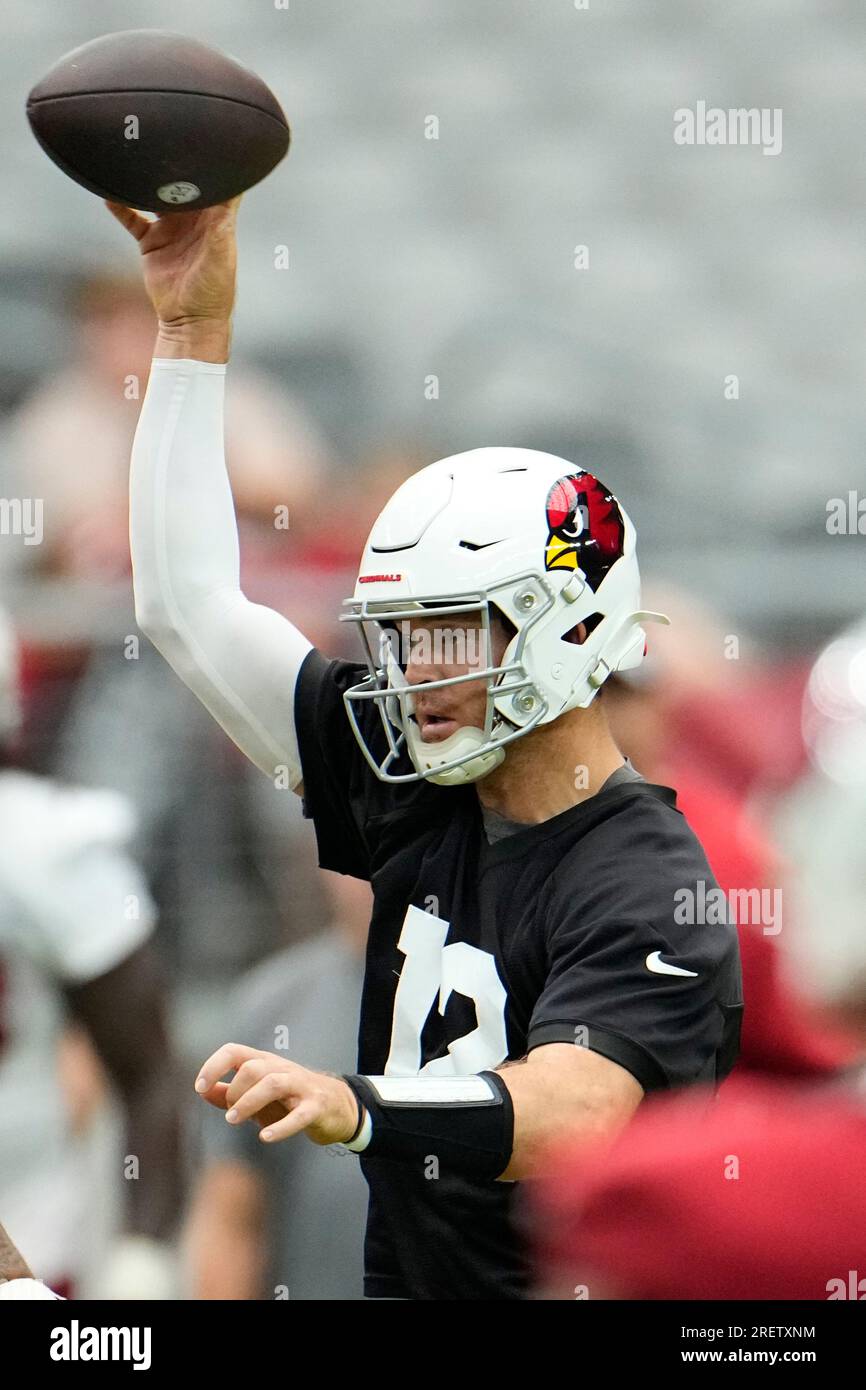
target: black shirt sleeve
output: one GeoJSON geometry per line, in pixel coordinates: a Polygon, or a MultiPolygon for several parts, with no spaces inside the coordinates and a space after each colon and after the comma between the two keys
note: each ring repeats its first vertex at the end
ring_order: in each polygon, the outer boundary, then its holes
{"type": "MultiPolygon", "coordinates": [[[[743,1001],[736,925],[679,922],[675,911],[674,885],[690,882],[686,876],[670,876],[664,861],[635,860],[624,875],[622,863],[610,865],[609,908],[595,918],[563,904],[563,894],[554,895],[548,942],[548,975],[532,1014],[528,1032],[528,1049],[551,1042],[571,1042],[601,1053],[631,1071],[647,1092],[699,1081],[717,1082],[727,1075],[736,1060],[743,1001]],[[618,892],[616,876],[631,880],[618,892]],[[647,915],[640,917],[633,911],[641,902],[647,915]],[[688,973],[666,973],[671,967],[688,973]]],[[[698,857],[692,866],[691,882],[702,876],[715,884],[699,845],[683,821],[683,830],[692,840],[698,857]]]]}
{"type": "Polygon", "coordinates": [[[344,660],[329,660],[316,648],[308,653],[299,672],[295,696],[295,721],[302,767],[304,791],[304,814],[314,822],[321,867],[364,879],[370,878],[369,851],[363,830],[364,819],[362,786],[364,758],[350,725],[343,700],[343,690],[363,679],[367,671],[344,660]]]}
{"type": "MultiPolygon", "coordinates": [[[[315,648],[309,652],[299,672],[295,697],[295,719],[304,785],[304,814],[314,822],[321,867],[370,881],[382,827],[395,819],[403,825],[408,812],[416,808],[422,816],[433,800],[436,789],[422,783],[384,783],[376,776],[364,755],[350,723],[343,696],[345,691],[367,677],[367,668],[341,659],[330,660],[315,648]]],[[[377,702],[365,701],[356,704],[356,718],[378,763],[388,750],[377,702]]],[[[399,774],[414,770],[405,753],[393,768],[399,774]]]]}

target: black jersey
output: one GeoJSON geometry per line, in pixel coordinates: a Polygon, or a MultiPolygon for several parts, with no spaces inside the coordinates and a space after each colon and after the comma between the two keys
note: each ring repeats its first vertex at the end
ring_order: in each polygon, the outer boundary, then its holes
{"type": "MultiPolygon", "coordinates": [[[[365,669],[312,651],[303,663],[296,695],[296,721],[303,769],[305,813],[314,820],[321,866],[371,881],[374,897],[360,1018],[358,1072],[373,1075],[465,1075],[496,1067],[544,1043],[574,1041],[626,1067],[647,1091],[724,1079],[737,1057],[742,1003],[738,940],[734,925],[682,925],[675,894],[717,886],[700,844],[677,807],[674,790],[636,780],[614,786],[541,823],[488,844],[475,788],[382,783],[371,770],[351,730],[341,694],[366,675],[365,669]]],[[[424,1164],[360,1156],[370,1191],[365,1257],[368,1296],[449,1299],[523,1297],[530,1281],[527,1251],[516,1207],[519,1183],[482,1182],[424,1164]]],[[[362,703],[374,750],[380,717],[372,701],[362,703]]]]}

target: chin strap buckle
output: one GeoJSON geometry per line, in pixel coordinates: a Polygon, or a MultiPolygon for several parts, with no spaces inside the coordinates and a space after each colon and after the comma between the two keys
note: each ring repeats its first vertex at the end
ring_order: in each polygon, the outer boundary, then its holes
{"type": "Polygon", "coordinates": [[[587,678],[589,685],[596,689],[603,685],[611,673],[611,668],[605,659],[600,657],[592,671],[587,678]]]}

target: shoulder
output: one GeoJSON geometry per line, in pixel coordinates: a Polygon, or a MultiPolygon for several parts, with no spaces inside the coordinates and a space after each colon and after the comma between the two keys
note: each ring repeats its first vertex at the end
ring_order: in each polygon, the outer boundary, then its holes
{"type": "Polygon", "coordinates": [[[326,655],[315,645],[310,650],[305,659],[299,675],[299,694],[317,693],[323,690],[330,691],[341,697],[345,690],[364,679],[369,673],[365,667],[358,663],[339,657],[333,658],[326,655]]]}
{"type": "Polygon", "coordinates": [[[315,822],[320,866],[367,880],[376,865],[413,845],[456,810],[455,796],[459,789],[437,787],[416,778],[405,748],[401,748],[388,768],[395,781],[380,777],[376,771],[394,751],[379,702],[366,697],[373,690],[366,667],[341,659],[328,659],[315,647],[307,656],[299,674],[295,699],[295,720],[302,763],[305,815],[315,822]],[[364,687],[348,706],[344,696],[354,685],[364,687]]]}
{"type": "MultiPolygon", "coordinates": [[[[637,919],[673,911],[675,890],[697,879],[715,881],[702,845],[683,814],[677,808],[672,788],[660,788],[623,796],[589,830],[567,848],[554,875],[552,899],[554,910],[580,904],[582,914],[627,915],[637,919]]],[[[634,784],[634,788],[651,788],[654,784],[634,784]]]]}
{"type": "MultiPolygon", "coordinates": [[[[344,699],[345,692],[363,681],[368,674],[364,667],[341,658],[329,658],[315,645],[307,654],[300,668],[295,691],[294,714],[304,769],[305,786],[309,776],[328,778],[337,767],[343,777],[354,762],[356,753],[360,755],[344,699]]],[[[373,702],[362,701],[359,717],[363,722],[374,712],[373,702]]]]}
{"type": "MultiPolygon", "coordinates": [[[[587,831],[573,845],[571,850],[601,861],[608,860],[613,856],[621,857],[624,852],[646,854],[671,851],[702,853],[699,840],[678,804],[675,789],[642,781],[614,789],[606,806],[598,805],[599,814],[587,831]]],[[[600,801],[609,794],[602,794],[600,801]]]]}

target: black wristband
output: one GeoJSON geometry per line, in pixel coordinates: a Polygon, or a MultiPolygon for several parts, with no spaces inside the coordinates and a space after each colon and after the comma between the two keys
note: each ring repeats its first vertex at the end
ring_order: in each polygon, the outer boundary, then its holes
{"type": "Polygon", "coordinates": [[[394,1158],[425,1164],[435,1157],[442,1168],[489,1181],[498,1177],[508,1165],[513,1147],[514,1117],[512,1100],[505,1082],[496,1072],[486,1071],[474,1076],[431,1078],[421,1076],[400,1078],[347,1075],[343,1077],[370,1115],[373,1135],[363,1153],[365,1158],[394,1158]]]}
{"type": "Polygon", "coordinates": [[[356,1128],[348,1140],[342,1142],[350,1144],[357,1140],[363,1127],[365,1116],[365,1107],[357,1093],[353,1089],[358,1109],[358,1120],[356,1128]]]}

